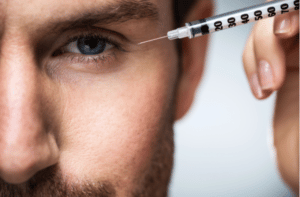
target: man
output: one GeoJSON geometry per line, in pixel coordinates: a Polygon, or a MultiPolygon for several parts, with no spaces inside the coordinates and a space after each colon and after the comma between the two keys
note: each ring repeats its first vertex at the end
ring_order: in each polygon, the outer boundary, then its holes
{"type": "MultiPolygon", "coordinates": [[[[173,0],[92,0],[42,0],[1,0],[0,9],[0,85],[0,103],[1,107],[0,120],[0,196],[166,196],[171,173],[173,158],[173,123],[183,117],[191,106],[194,94],[203,72],[208,36],[195,39],[191,42],[187,38],[179,45],[174,41],[164,40],[143,45],[137,43],[163,35],[168,31],[175,28],[173,0]]],[[[279,166],[283,177],[294,190],[298,190],[298,154],[297,150],[298,142],[298,47],[295,43],[295,37],[298,33],[298,12],[276,18],[275,25],[272,18],[257,24],[246,48],[244,58],[246,72],[255,97],[262,99],[266,98],[274,91],[279,90],[274,124],[279,166]],[[262,28],[269,30],[262,34],[258,34],[262,28]],[[284,78],[286,69],[288,77],[284,78]],[[289,61],[285,64],[286,57],[289,61]]],[[[194,1],[194,6],[175,6],[178,17],[187,22],[212,16],[213,8],[211,1],[194,1]],[[183,16],[181,8],[190,7],[183,16]]]]}

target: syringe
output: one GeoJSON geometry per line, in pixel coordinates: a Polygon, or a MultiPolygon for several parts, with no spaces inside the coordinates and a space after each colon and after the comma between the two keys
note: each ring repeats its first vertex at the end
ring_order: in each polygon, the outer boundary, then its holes
{"type": "Polygon", "coordinates": [[[250,7],[215,16],[209,18],[203,19],[188,23],[186,23],[186,26],[168,32],[167,35],[162,37],[139,43],[142,44],[165,38],[167,38],[170,40],[180,39],[188,37],[190,39],[204,35],[231,28],[257,21],[268,18],[274,17],[279,15],[288,13],[294,11],[299,10],[299,0],[276,0],[273,1],[250,7]]]}

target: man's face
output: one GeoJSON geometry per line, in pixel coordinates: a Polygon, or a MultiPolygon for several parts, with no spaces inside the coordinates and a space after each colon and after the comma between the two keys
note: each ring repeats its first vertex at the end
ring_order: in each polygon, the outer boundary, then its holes
{"type": "Polygon", "coordinates": [[[165,35],[167,31],[172,29],[173,17],[171,1],[149,0],[20,0],[1,0],[0,5],[0,176],[0,196],[156,196],[165,195],[172,167],[173,143],[173,107],[178,71],[178,63],[175,43],[164,40],[143,45],[137,43],[160,36],[165,35]]]}

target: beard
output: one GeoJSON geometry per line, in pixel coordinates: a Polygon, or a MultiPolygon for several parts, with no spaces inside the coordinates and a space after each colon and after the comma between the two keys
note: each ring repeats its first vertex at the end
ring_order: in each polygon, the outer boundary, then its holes
{"type": "Polygon", "coordinates": [[[70,196],[75,197],[88,196],[97,197],[95,196],[104,197],[113,197],[116,193],[114,189],[111,184],[107,183],[101,183],[99,182],[96,186],[94,183],[90,183],[86,182],[79,185],[72,184],[72,185],[66,183],[62,178],[62,174],[60,170],[56,164],[47,168],[41,171],[34,175],[31,179],[24,183],[20,184],[9,184],[1,180],[0,185],[0,196],[3,197],[50,197],[66,197],[70,196]]]}
{"type": "MultiPolygon", "coordinates": [[[[67,183],[63,178],[62,173],[58,165],[53,165],[36,173],[33,177],[26,182],[21,184],[9,184],[0,179],[0,197],[117,197],[117,192],[115,188],[109,181],[90,182],[79,180],[79,184],[71,183],[67,183]]],[[[148,168],[142,172],[134,182],[136,187],[126,196],[139,197],[163,197],[167,196],[169,183],[171,175],[173,164],[174,142],[173,138],[174,132],[173,133],[174,115],[174,101],[172,101],[167,108],[155,130],[158,134],[157,139],[154,145],[155,149],[152,155],[151,162],[148,168]]]]}

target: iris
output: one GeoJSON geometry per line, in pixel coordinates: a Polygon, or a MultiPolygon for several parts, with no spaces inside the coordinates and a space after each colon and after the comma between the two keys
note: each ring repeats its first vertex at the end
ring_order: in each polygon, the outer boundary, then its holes
{"type": "Polygon", "coordinates": [[[102,53],[106,48],[106,41],[103,39],[96,37],[90,36],[87,36],[79,38],[77,42],[77,46],[79,50],[82,54],[89,55],[96,55],[102,53]]]}

